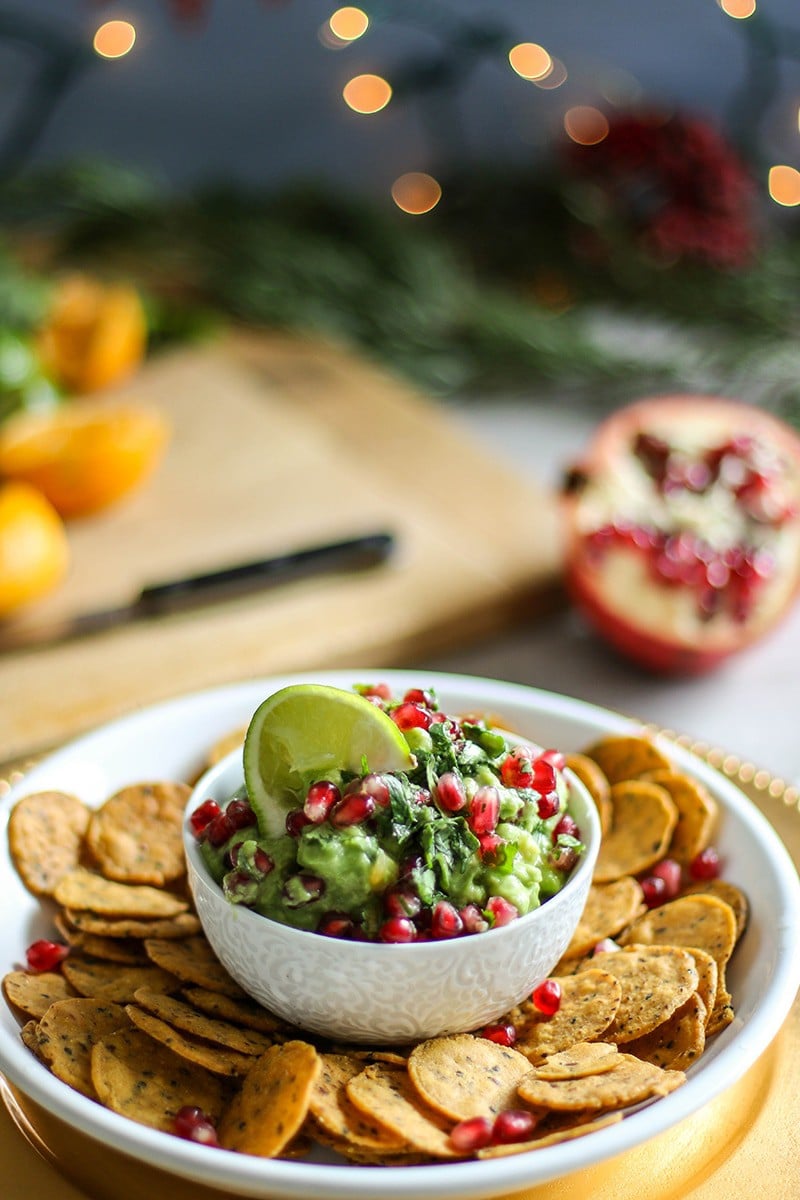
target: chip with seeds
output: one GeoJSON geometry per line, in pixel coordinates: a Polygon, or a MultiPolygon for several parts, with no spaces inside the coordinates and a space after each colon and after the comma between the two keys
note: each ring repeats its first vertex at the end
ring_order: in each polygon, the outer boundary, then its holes
{"type": "Polygon", "coordinates": [[[650,771],[670,768],[671,764],[668,758],[651,739],[645,736],[625,735],[610,735],[602,738],[584,750],[584,754],[597,763],[611,785],[635,779],[650,771]]]}
{"type": "Polygon", "coordinates": [[[116,938],[88,933],[73,927],[62,910],[55,914],[54,923],[60,935],[66,943],[88,957],[131,965],[141,964],[148,961],[140,942],[127,938],[116,938]]]}
{"type": "Polygon", "coordinates": [[[700,1056],[705,1048],[707,1010],[699,995],[695,993],[663,1023],[651,1032],[626,1044],[626,1051],[645,1061],[662,1068],[686,1071],[700,1056]]]}
{"type": "Polygon", "coordinates": [[[689,952],[671,945],[632,945],[624,949],[596,954],[591,961],[618,979],[622,990],[621,999],[614,1020],[603,1033],[604,1040],[625,1043],[647,1034],[668,1019],[697,989],[698,975],[694,960],[689,952]]]}
{"type": "Polygon", "coordinates": [[[91,911],[76,910],[68,907],[64,909],[64,917],[75,930],[119,939],[128,938],[142,940],[146,938],[179,939],[194,936],[201,932],[201,925],[198,917],[192,912],[184,911],[168,917],[156,917],[152,919],[103,916],[91,911]]]}
{"type": "Polygon", "coordinates": [[[245,1054],[257,1056],[273,1044],[274,1039],[257,1031],[244,1029],[231,1023],[199,1012],[188,1003],[173,996],[142,988],[134,993],[133,1000],[136,1005],[180,1031],[232,1050],[245,1054]]]}
{"type": "Polygon", "coordinates": [[[33,973],[17,969],[5,975],[2,980],[2,990],[10,1006],[33,1019],[39,1019],[53,1003],[75,996],[76,992],[69,984],[65,976],[59,972],[47,972],[33,973]]]}
{"type": "Polygon", "coordinates": [[[695,947],[688,947],[694,960],[698,975],[697,995],[701,999],[706,1010],[706,1023],[714,1010],[718,993],[719,971],[716,961],[708,952],[695,947]]]}
{"type": "Polygon", "coordinates": [[[391,1153],[401,1153],[408,1146],[405,1138],[378,1124],[353,1104],[346,1091],[349,1082],[364,1069],[363,1061],[349,1055],[322,1053],[320,1073],[311,1096],[309,1110],[316,1122],[330,1135],[354,1146],[391,1153]]]}
{"type": "Polygon", "coordinates": [[[182,878],[186,871],[181,825],[183,811],[190,794],[190,788],[184,783],[160,782],[144,782],[123,788],[110,797],[92,814],[86,833],[86,844],[93,859],[104,876],[124,883],[164,885],[182,878]]]}
{"type": "Polygon", "coordinates": [[[93,1047],[91,1055],[91,1077],[99,1100],[108,1108],[139,1123],[168,1132],[172,1132],[176,1113],[185,1106],[196,1106],[213,1121],[218,1121],[223,1106],[224,1084],[217,1076],[179,1057],[138,1030],[128,1028],[100,1039],[93,1047]]]}
{"type": "Polygon", "coordinates": [[[516,1049],[531,1062],[536,1062],[559,1051],[565,1050],[577,1043],[590,1041],[600,1037],[615,1019],[621,1000],[622,988],[615,976],[604,970],[590,968],[573,975],[556,977],[561,989],[561,1002],[556,1012],[551,1017],[541,1013],[529,999],[512,1012],[512,1019],[517,1031],[516,1049]]]}
{"type": "Polygon", "coordinates": [[[580,1122],[547,1132],[543,1132],[541,1136],[526,1141],[487,1147],[478,1152],[479,1159],[491,1159],[534,1150],[572,1140],[606,1128],[622,1120],[622,1114],[616,1111],[597,1118],[583,1114],[580,1122]]]}
{"type": "Polygon", "coordinates": [[[106,915],[155,918],[173,916],[186,911],[189,906],[187,901],[176,895],[147,885],[131,885],[109,880],[98,874],[82,868],[68,872],[57,882],[53,895],[56,901],[67,909],[84,910],[106,915]]]}
{"type": "Polygon", "coordinates": [[[708,846],[717,816],[718,804],[701,782],[668,768],[647,773],[646,779],[664,788],[669,794],[678,811],[678,819],[668,849],[668,855],[684,865],[690,863],[696,855],[708,846]]]}
{"type": "Polygon", "coordinates": [[[631,876],[625,875],[606,884],[592,883],[580,920],[564,954],[565,958],[582,956],[590,952],[603,939],[612,938],[624,929],[644,910],[643,895],[639,882],[631,876]]]}
{"type": "Polygon", "coordinates": [[[737,941],[745,931],[749,918],[749,902],[746,895],[738,886],[722,879],[695,882],[686,887],[683,892],[684,895],[706,894],[715,896],[731,906],[736,922],[736,933],[737,941]]]}
{"type": "Polygon", "coordinates": [[[123,1004],[132,1001],[137,989],[146,987],[153,991],[178,991],[180,981],[168,972],[149,963],[145,965],[122,965],[108,962],[83,959],[72,955],[62,963],[62,971],[69,983],[81,996],[123,1004]]]}
{"type": "Polygon", "coordinates": [[[118,1004],[78,997],[61,1000],[51,1005],[38,1024],[37,1039],[41,1056],[56,1076],[73,1088],[92,1099],[97,1097],[91,1073],[91,1055],[93,1045],[102,1038],[129,1025],[124,1009],[118,1004]]]}
{"type": "Polygon", "coordinates": [[[611,788],[613,812],[612,829],[602,840],[594,873],[594,881],[598,883],[610,882],[626,875],[636,875],[646,870],[664,856],[677,821],[677,810],[668,793],[657,785],[646,781],[635,780],[615,783],[611,788]]]}
{"type": "Polygon", "coordinates": [[[552,1081],[538,1078],[532,1070],[519,1085],[519,1095],[526,1103],[551,1110],[583,1111],[623,1108],[651,1097],[667,1095],[686,1080],[682,1072],[663,1070],[626,1053],[619,1053],[614,1068],[600,1074],[552,1081]]]}
{"type": "Polygon", "coordinates": [[[737,930],[735,915],[729,904],[711,894],[699,893],[694,895],[683,895],[649,911],[634,922],[620,940],[625,944],[633,943],[693,947],[704,950],[714,958],[719,968],[727,962],[736,944],[737,930]]]}
{"type": "Polygon", "coordinates": [[[501,1046],[488,1039],[467,1034],[458,1034],[429,1039],[415,1046],[408,1059],[408,1074],[423,1100],[434,1109],[457,1121],[476,1116],[493,1116],[505,1108],[513,1107],[517,1083],[531,1069],[527,1058],[516,1050],[501,1046]]]}
{"type": "Polygon", "coordinates": [[[134,1004],[127,1004],[125,1010],[133,1025],[155,1041],[164,1045],[179,1056],[220,1076],[244,1076],[257,1056],[243,1053],[208,1043],[182,1032],[171,1025],[134,1004]]]}
{"type": "Polygon", "coordinates": [[[604,836],[610,829],[612,818],[612,810],[609,781],[602,769],[593,759],[582,753],[574,753],[566,756],[565,766],[573,772],[584,785],[594,801],[600,819],[601,831],[604,836]]]}
{"type": "Polygon", "coordinates": [[[35,896],[51,896],[62,877],[78,868],[81,858],[84,836],[92,811],[73,795],[57,791],[43,791],[23,797],[12,809],[8,823],[8,845],[15,867],[25,887],[35,896]]]}
{"type": "Polygon", "coordinates": [[[218,1129],[219,1144],[228,1149],[268,1158],[281,1154],[301,1129],[308,1113],[310,1098],[320,1070],[319,1056],[313,1045],[299,1040],[294,1040],[270,1048],[253,1062],[237,1094],[223,1116],[218,1129]]]}
{"type": "Polygon", "coordinates": [[[173,974],[184,983],[197,985],[210,991],[216,991],[235,998],[245,998],[245,993],[228,973],[216,957],[205,937],[198,936],[179,940],[151,938],[145,939],[145,948],[150,959],[165,970],[173,974]]]}
{"type": "Polygon", "coordinates": [[[198,1010],[212,1017],[264,1033],[284,1033],[290,1030],[286,1023],[253,1000],[246,998],[238,998],[198,987],[189,986],[182,989],[185,999],[198,1010]]]}
{"type": "Polygon", "coordinates": [[[589,1042],[583,1041],[575,1044],[568,1049],[551,1054],[534,1067],[535,1078],[550,1080],[581,1078],[587,1075],[597,1075],[613,1069],[617,1065],[619,1053],[617,1045],[603,1042],[589,1042]]]}
{"type": "Polygon", "coordinates": [[[452,1123],[430,1107],[403,1068],[381,1063],[372,1063],[363,1068],[347,1085],[347,1094],[354,1105],[398,1137],[403,1138],[409,1147],[436,1158],[462,1157],[449,1140],[452,1123]]]}
{"type": "Polygon", "coordinates": [[[41,1062],[45,1065],[48,1065],[42,1055],[41,1049],[38,1036],[38,1021],[31,1019],[26,1022],[19,1030],[21,1040],[28,1050],[41,1062]]]}

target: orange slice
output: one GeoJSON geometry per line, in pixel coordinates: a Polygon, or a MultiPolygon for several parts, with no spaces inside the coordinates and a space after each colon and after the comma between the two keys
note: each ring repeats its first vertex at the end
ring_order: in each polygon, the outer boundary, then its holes
{"type": "Polygon", "coordinates": [[[69,556],[66,534],[59,515],[41,493],[24,483],[8,483],[0,487],[0,617],[6,616],[26,604],[44,595],[59,584],[67,571],[69,556]]]}

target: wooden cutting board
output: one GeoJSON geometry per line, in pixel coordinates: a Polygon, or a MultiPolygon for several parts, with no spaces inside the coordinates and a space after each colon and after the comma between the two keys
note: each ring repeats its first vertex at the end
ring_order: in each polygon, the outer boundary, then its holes
{"type": "Polygon", "coordinates": [[[419,396],[408,386],[340,347],[299,337],[236,334],[219,342],[152,360],[125,391],[161,406],[174,425],[170,448],[156,475],[135,494],[104,514],[71,523],[72,570],[64,587],[15,620],[21,625],[126,603],[145,585],[374,530],[396,534],[397,552],[382,567],[308,579],[182,614],[136,623],[75,641],[0,654],[0,761],[37,751],[137,707],[187,691],[265,673],[333,666],[401,666],[533,616],[552,603],[561,569],[554,500],[472,442],[441,406],[419,396]]]}

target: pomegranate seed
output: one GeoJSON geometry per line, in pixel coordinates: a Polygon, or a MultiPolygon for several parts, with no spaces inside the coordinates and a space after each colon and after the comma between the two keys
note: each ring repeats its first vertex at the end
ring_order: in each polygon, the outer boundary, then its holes
{"type": "Polygon", "coordinates": [[[254,866],[259,873],[263,876],[268,875],[274,868],[274,861],[261,847],[257,847],[253,857],[254,866]]]}
{"type": "Polygon", "coordinates": [[[537,1118],[528,1110],[506,1110],[497,1114],[493,1125],[492,1140],[493,1144],[506,1144],[525,1141],[531,1137],[537,1124],[537,1118]]]}
{"type": "Polygon", "coordinates": [[[472,934],[484,932],[489,929],[489,924],[480,909],[476,904],[468,904],[459,910],[459,915],[462,921],[465,933],[472,934]]]}
{"type": "Polygon", "coordinates": [[[500,766],[500,775],[502,783],[507,787],[518,788],[532,787],[533,772],[532,761],[532,751],[525,747],[516,747],[503,761],[500,766]]]}
{"type": "Polygon", "coordinates": [[[417,930],[412,920],[407,917],[395,916],[390,918],[382,924],[379,930],[379,939],[383,942],[396,944],[403,943],[409,943],[415,941],[417,936],[417,930]]]}
{"type": "Polygon", "coordinates": [[[553,829],[552,837],[554,842],[562,835],[579,838],[579,828],[573,818],[569,814],[564,814],[553,829]]]}
{"type": "Polygon", "coordinates": [[[362,823],[375,815],[376,803],[373,797],[365,792],[356,792],[342,798],[330,812],[330,823],[338,828],[342,828],[362,823]]]}
{"type": "Polygon", "coordinates": [[[665,899],[673,899],[678,895],[682,882],[682,867],[675,859],[664,858],[652,868],[651,875],[663,879],[666,886],[665,899]]]}
{"type": "Polygon", "coordinates": [[[285,824],[287,834],[291,837],[299,837],[304,828],[312,823],[302,808],[297,808],[287,813],[285,824]]]}
{"type": "Polygon", "coordinates": [[[471,801],[467,822],[472,832],[478,835],[491,833],[495,830],[499,817],[500,805],[499,794],[496,788],[492,786],[483,786],[478,789],[471,801]]]}
{"type": "Polygon", "coordinates": [[[198,839],[210,822],[216,817],[220,815],[221,810],[217,802],[211,799],[207,799],[193,812],[190,818],[190,823],[195,835],[198,839]]]}
{"type": "Polygon", "coordinates": [[[255,815],[251,806],[247,800],[242,798],[237,798],[230,802],[225,811],[225,814],[234,832],[254,824],[256,820],[255,815]]]}
{"type": "Polygon", "coordinates": [[[719,876],[721,869],[721,863],[717,851],[712,847],[708,847],[696,855],[689,865],[689,874],[694,881],[703,881],[715,879],[719,876]]]}
{"type": "Polygon", "coordinates": [[[300,874],[288,877],[282,889],[285,905],[290,908],[298,908],[315,901],[323,895],[325,890],[325,881],[318,877],[306,874],[300,874]]]}
{"type": "Polygon", "coordinates": [[[532,773],[527,786],[543,795],[555,791],[557,780],[556,770],[552,763],[540,756],[532,764],[532,773]]]}
{"type": "Polygon", "coordinates": [[[654,908],[659,906],[667,897],[667,886],[666,882],[661,876],[651,875],[639,880],[645,904],[649,908],[654,908]]]}
{"type": "Polygon", "coordinates": [[[438,940],[443,940],[459,936],[463,931],[463,922],[458,912],[452,904],[447,901],[439,901],[434,906],[431,918],[431,935],[438,940]]]}
{"type": "Polygon", "coordinates": [[[444,811],[454,813],[459,811],[465,807],[467,800],[465,788],[463,782],[459,776],[453,772],[446,772],[441,775],[436,784],[435,791],[436,799],[439,805],[444,811]]]}
{"type": "Polygon", "coordinates": [[[232,836],[234,829],[228,818],[226,811],[222,811],[219,815],[213,818],[206,827],[205,832],[205,836],[211,845],[217,847],[222,845],[232,836]]]}
{"type": "Polygon", "coordinates": [[[549,1017],[554,1015],[559,1010],[561,1002],[561,986],[555,979],[545,979],[532,993],[531,998],[534,1007],[544,1015],[549,1017]]]}
{"type": "Polygon", "coordinates": [[[384,893],[383,899],[384,909],[388,916],[402,918],[414,918],[420,913],[422,906],[421,899],[412,886],[406,883],[399,883],[394,885],[384,893]]]}
{"type": "Polygon", "coordinates": [[[450,1134],[450,1139],[454,1147],[459,1151],[472,1152],[488,1146],[492,1140],[493,1132],[493,1123],[488,1117],[476,1116],[459,1122],[452,1130],[450,1134]]]}
{"type": "Polygon", "coordinates": [[[578,860],[578,852],[576,847],[572,846],[556,846],[549,857],[549,861],[554,868],[562,872],[568,872],[572,870],[578,860]]]}
{"type": "Polygon", "coordinates": [[[218,1145],[217,1135],[215,1127],[209,1118],[204,1114],[203,1110],[195,1106],[183,1106],[177,1113],[174,1119],[174,1132],[182,1138],[203,1144],[214,1146],[218,1145]]]}
{"type": "Polygon", "coordinates": [[[546,820],[556,815],[560,810],[560,797],[556,791],[551,791],[540,796],[537,803],[537,809],[540,819],[546,820]]]}
{"type": "Polygon", "coordinates": [[[498,1022],[485,1026],[481,1031],[481,1036],[499,1045],[507,1047],[512,1047],[516,1043],[517,1037],[517,1032],[514,1026],[511,1022],[498,1022]]]}
{"type": "Polygon", "coordinates": [[[348,938],[352,936],[354,928],[354,923],[351,917],[346,913],[331,911],[321,917],[317,927],[317,932],[325,936],[341,938],[348,938]]]}
{"type": "Polygon", "coordinates": [[[518,908],[504,898],[498,895],[489,897],[486,905],[486,909],[493,917],[493,928],[498,928],[507,925],[519,916],[518,908]]]}
{"type": "Polygon", "coordinates": [[[566,758],[563,752],[553,748],[549,748],[542,752],[534,764],[542,762],[546,762],[559,771],[564,771],[566,764],[566,758]]]}
{"type": "Polygon", "coordinates": [[[39,939],[30,945],[26,951],[26,961],[29,972],[37,973],[55,970],[70,953],[70,947],[64,944],[43,939],[39,939]]]}
{"type": "Polygon", "coordinates": [[[417,688],[412,688],[405,692],[403,699],[406,702],[422,706],[428,709],[435,709],[437,705],[435,697],[432,692],[417,688]]]}
{"type": "Polygon", "coordinates": [[[592,951],[592,955],[615,952],[621,949],[620,945],[611,938],[604,938],[595,945],[592,951]]]}
{"type": "Polygon", "coordinates": [[[314,783],[309,787],[303,807],[303,811],[311,823],[319,824],[325,821],[334,805],[341,800],[341,792],[335,784],[325,779],[314,783]]]}
{"type": "Polygon", "coordinates": [[[374,684],[366,685],[359,689],[361,695],[369,699],[375,698],[387,701],[391,699],[391,689],[387,683],[380,683],[374,684]]]}
{"type": "Polygon", "coordinates": [[[385,778],[381,775],[373,773],[369,773],[362,778],[361,783],[360,790],[372,796],[378,806],[385,808],[390,804],[390,790],[385,778]]]}
{"type": "Polygon", "coordinates": [[[490,863],[498,859],[501,848],[507,844],[505,840],[495,833],[478,834],[479,846],[479,850],[482,860],[490,863]]]}
{"type": "Polygon", "coordinates": [[[414,703],[402,703],[390,714],[396,725],[402,730],[408,730],[412,728],[421,728],[427,730],[432,722],[432,714],[426,709],[414,703]]]}

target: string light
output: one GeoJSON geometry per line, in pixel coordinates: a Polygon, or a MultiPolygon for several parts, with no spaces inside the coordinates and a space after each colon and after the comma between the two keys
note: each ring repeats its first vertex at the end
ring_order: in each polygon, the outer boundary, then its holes
{"type": "Polygon", "coordinates": [[[534,82],[544,78],[553,70],[553,61],[551,56],[545,48],[536,43],[521,43],[516,45],[509,51],[508,58],[512,69],[523,78],[534,82]]]}
{"type": "Polygon", "coordinates": [[[597,144],[603,141],[608,134],[609,128],[608,120],[600,110],[591,106],[574,106],[565,113],[563,121],[566,133],[577,144],[588,146],[597,144]]]}
{"type": "Polygon", "coordinates": [[[122,20],[112,20],[103,24],[96,30],[93,41],[93,47],[96,53],[102,57],[110,59],[120,58],[128,54],[132,49],[136,39],[136,31],[132,23],[122,20]]]}
{"type": "Polygon", "coordinates": [[[725,14],[734,19],[741,20],[751,17],[756,12],[756,0],[717,0],[718,5],[725,14]]]}
{"type": "Polygon", "coordinates": [[[768,188],[769,194],[773,201],[783,206],[790,207],[800,205],[800,171],[788,165],[778,164],[770,168],[768,176],[768,188]]]}
{"type": "Polygon", "coordinates": [[[369,17],[362,9],[352,6],[345,6],[335,11],[329,19],[328,26],[335,37],[345,42],[352,42],[363,36],[369,26],[369,17]]]}
{"type": "Polygon", "coordinates": [[[353,78],[345,85],[342,93],[346,104],[354,111],[363,114],[373,114],[385,108],[392,96],[392,88],[386,80],[379,76],[371,74],[364,74],[353,78]]]}
{"type": "Polygon", "coordinates": [[[411,172],[398,177],[392,185],[391,195],[398,208],[411,215],[421,215],[430,211],[441,201],[442,189],[437,180],[428,174],[420,172],[411,172]]]}

